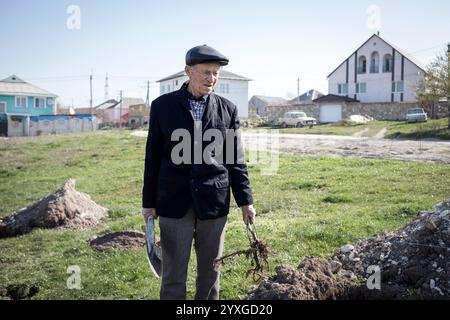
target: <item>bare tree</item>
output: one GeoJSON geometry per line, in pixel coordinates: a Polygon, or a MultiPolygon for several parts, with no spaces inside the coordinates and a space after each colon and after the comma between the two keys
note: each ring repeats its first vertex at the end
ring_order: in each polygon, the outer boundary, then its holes
{"type": "Polygon", "coordinates": [[[417,95],[418,100],[422,102],[427,101],[431,101],[433,105],[444,98],[446,98],[448,109],[449,122],[448,127],[450,130],[450,58],[450,43],[447,50],[444,50],[439,54],[434,59],[428,66],[424,80],[419,85],[419,89],[417,95]]]}

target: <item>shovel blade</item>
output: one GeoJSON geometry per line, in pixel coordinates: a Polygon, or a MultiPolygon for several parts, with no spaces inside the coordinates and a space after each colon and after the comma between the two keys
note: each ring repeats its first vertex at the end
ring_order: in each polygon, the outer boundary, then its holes
{"type": "Polygon", "coordinates": [[[147,222],[146,235],[146,247],[147,259],[150,267],[154,275],[158,278],[160,278],[162,271],[162,267],[161,250],[160,246],[157,245],[155,241],[155,232],[154,221],[153,217],[149,217],[147,222]]]}

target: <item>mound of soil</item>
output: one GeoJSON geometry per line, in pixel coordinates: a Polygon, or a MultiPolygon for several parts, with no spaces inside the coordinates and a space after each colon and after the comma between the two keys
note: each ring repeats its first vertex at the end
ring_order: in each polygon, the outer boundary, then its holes
{"type": "Polygon", "coordinates": [[[114,248],[121,249],[141,248],[145,247],[145,234],[139,232],[131,231],[125,231],[121,232],[117,232],[108,234],[94,239],[89,242],[91,247],[96,250],[101,251],[114,248]]]}
{"type": "Polygon", "coordinates": [[[79,192],[75,190],[75,179],[69,179],[63,186],[52,194],[17,212],[7,217],[0,220],[0,238],[11,237],[27,233],[36,228],[55,228],[86,229],[91,228],[97,225],[103,218],[107,216],[107,209],[98,205],[90,199],[89,195],[79,192]]]}
{"type": "Polygon", "coordinates": [[[263,280],[253,293],[249,297],[250,300],[317,300],[334,299],[343,294],[345,290],[351,283],[350,279],[334,274],[331,264],[327,260],[319,258],[308,257],[301,262],[297,269],[287,266],[276,266],[276,275],[272,278],[268,280],[263,280]]]}
{"type": "Polygon", "coordinates": [[[437,205],[429,212],[420,212],[415,220],[404,227],[394,232],[382,233],[370,238],[362,240],[353,245],[345,245],[334,256],[332,260],[327,260],[309,257],[302,261],[297,269],[285,266],[276,267],[276,275],[267,280],[261,282],[257,288],[250,294],[249,299],[405,299],[450,299],[450,199],[437,205]],[[375,273],[370,270],[379,269],[379,289],[367,285],[375,273]]]}
{"type": "Polygon", "coordinates": [[[418,216],[413,222],[394,232],[382,233],[374,237],[357,242],[354,246],[335,255],[335,259],[342,263],[342,268],[351,271],[360,279],[366,281],[368,277],[366,272],[369,266],[379,266],[381,278],[381,291],[395,287],[398,292],[397,298],[410,298],[415,297],[429,299],[450,299],[450,199],[437,205],[429,212],[420,212],[418,216]]]}

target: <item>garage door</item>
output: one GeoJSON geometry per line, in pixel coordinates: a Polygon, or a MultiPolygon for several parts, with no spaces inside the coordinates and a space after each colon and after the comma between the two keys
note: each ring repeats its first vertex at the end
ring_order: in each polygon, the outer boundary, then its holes
{"type": "Polygon", "coordinates": [[[336,122],[342,119],[342,109],[341,105],[324,105],[320,106],[320,122],[323,123],[336,122]]]}

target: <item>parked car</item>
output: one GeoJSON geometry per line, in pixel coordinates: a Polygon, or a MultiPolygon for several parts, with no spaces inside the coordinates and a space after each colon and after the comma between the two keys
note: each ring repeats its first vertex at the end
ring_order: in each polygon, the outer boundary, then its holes
{"type": "Polygon", "coordinates": [[[428,118],[426,112],[421,108],[413,108],[407,110],[406,119],[407,122],[415,122],[424,121],[426,122],[428,118]]]}
{"type": "Polygon", "coordinates": [[[282,128],[284,128],[288,126],[294,126],[299,127],[308,126],[312,127],[313,125],[317,125],[317,121],[316,119],[312,117],[308,117],[305,112],[301,111],[289,111],[284,114],[283,117],[279,118],[278,122],[282,128]]]}

